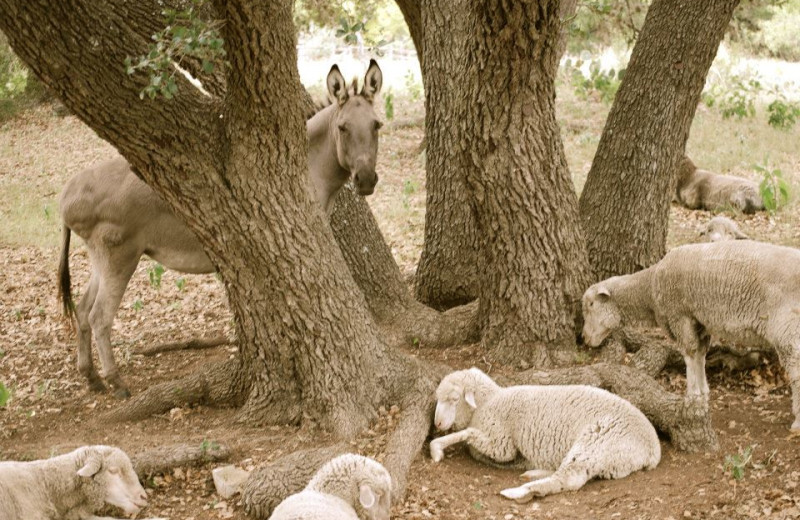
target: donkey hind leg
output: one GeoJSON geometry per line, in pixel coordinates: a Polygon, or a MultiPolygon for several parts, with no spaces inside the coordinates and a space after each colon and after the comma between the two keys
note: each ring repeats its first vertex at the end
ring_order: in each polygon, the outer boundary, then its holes
{"type": "Polygon", "coordinates": [[[126,398],[131,395],[126,384],[120,376],[114,358],[110,338],[113,322],[128,283],[137,266],[141,255],[134,251],[115,250],[109,252],[109,256],[103,259],[97,267],[100,272],[100,276],[96,299],[89,315],[89,319],[96,341],[102,369],[101,373],[106,382],[111,385],[117,398],[126,398]]]}
{"type": "Polygon", "coordinates": [[[89,321],[89,314],[94,304],[96,297],[100,278],[97,272],[93,269],[89,282],[84,293],[75,309],[76,318],[78,325],[78,345],[77,360],[79,373],[87,378],[89,387],[91,391],[100,392],[105,391],[106,388],[96,370],[93,363],[91,348],[92,336],[92,330],[89,321]]]}

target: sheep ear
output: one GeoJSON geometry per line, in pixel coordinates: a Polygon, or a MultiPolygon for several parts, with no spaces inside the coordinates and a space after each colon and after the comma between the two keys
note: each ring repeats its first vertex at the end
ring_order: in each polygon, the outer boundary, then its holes
{"type": "Polygon", "coordinates": [[[77,471],[78,476],[86,478],[90,478],[97,474],[100,470],[102,465],[102,458],[95,454],[89,455],[89,457],[84,466],[77,471]]]}
{"type": "Polygon", "coordinates": [[[597,293],[597,297],[598,301],[603,302],[607,301],[610,297],[610,292],[607,287],[603,286],[602,286],[598,288],[597,293]]]}
{"type": "Polygon", "coordinates": [[[376,499],[375,495],[372,490],[368,484],[362,484],[360,487],[359,499],[360,503],[364,508],[368,509],[374,506],[376,499]]]}
{"type": "Polygon", "coordinates": [[[380,92],[382,85],[382,72],[376,61],[372,59],[365,75],[363,87],[361,93],[365,98],[371,101],[375,95],[380,92]]]}
{"type": "Polygon", "coordinates": [[[474,409],[478,407],[476,405],[474,393],[471,391],[467,391],[464,396],[465,400],[470,407],[474,409]]]}
{"type": "Polygon", "coordinates": [[[348,100],[349,96],[346,82],[337,65],[334,64],[331,68],[327,77],[326,82],[329,96],[332,102],[335,101],[341,106],[348,100]]]}
{"type": "Polygon", "coordinates": [[[734,232],[734,236],[737,240],[741,239],[745,239],[745,240],[749,239],[749,236],[745,234],[738,229],[737,228],[734,232]]]}

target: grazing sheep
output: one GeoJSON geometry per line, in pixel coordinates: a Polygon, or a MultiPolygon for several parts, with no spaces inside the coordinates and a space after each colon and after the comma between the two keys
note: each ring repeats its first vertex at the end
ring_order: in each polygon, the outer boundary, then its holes
{"type": "Polygon", "coordinates": [[[741,231],[735,221],[725,216],[715,216],[701,228],[700,233],[701,240],[705,242],[712,242],[728,240],[734,240],[749,239],[749,237],[741,231]]]}
{"type": "Polygon", "coordinates": [[[622,478],[637,470],[654,468],[660,460],[661,452],[659,441],[654,428],[640,411],[624,399],[598,388],[587,386],[518,386],[503,388],[477,368],[452,372],[443,379],[436,391],[435,425],[440,431],[455,427],[456,432],[433,440],[430,445],[431,458],[436,462],[442,461],[444,449],[456,443],[466,442],[478,460],[486,458],[502,463],[515,461],[521,455],[527,469],[523,476],[532,479],[528,484],[500,491],[503,496],[524,502],[536,496],[543,496],[567,490],[577,490],[593,478],[622,478]]]}
{"type": "Polygon", "coordinates": [[[789,377],[792,391],[793,431],[800,431],[800,250],[748,240],[735,240],[682,246],[669,251],[662,260],[649,268],[630,275],[613,277],[592,286],[583,295],[584,337],[589,346],[598,346],[613,331],[623,326],[638,325],[661,326],[675,341],[687,365],[687,394],[700,395],[709,393],[705,373],[705,356],[708,349],[710,336],[744,347],[758,348],[773,347],[789,377]]]}
{"type": "Polygon", "coordinates": [[[387,520],[390,516],[392,483],[389,473],[381,464],[370,458],[354,454],[343,454],[326,463],[314,476],[304,490],[289,497],[279,504],[270,516],[270,520],[387,520]]]}
{"type": "Polygon", "coordinates": [[[690,209],[720,210],[730,206],[746,213],[751,213],[765,209],[759,190],[758,183],[736,176],[716,174],[705,170],[698,169],[688,157],[684,156],[679,166],[678,179],[675,197],[680,204],[690,209]]]}
{"type": "Polygon", "coordinates": [[[118,507],[128,515],[134,515],[147,505],[147,496],[139,481],[128,456],[121,449],[105,446],[87,446],[54,458],[30,462],[0,462],[0,518],[5,520],[113,520],[106,517],[100,518],[93,515],[107,504],[118,507]]]}

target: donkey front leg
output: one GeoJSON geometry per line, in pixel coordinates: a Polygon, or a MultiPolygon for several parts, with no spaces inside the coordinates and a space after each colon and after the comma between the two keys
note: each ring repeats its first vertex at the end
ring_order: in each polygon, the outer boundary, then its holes
{"type": "Polygon", "coordinates": [[[94,333],[102,368],[102,374],[107,383],[115,390],[114,395],[119,398],[126,398],[130,396],[130,392],[126,384],[120,376],[115,362],[110,338],[113,322],[128,283],[138,264],[140,254],[136,252],[115,251],[106,258],[102,259],[99,266],[100,276],[96,299],[89,315],[89,320],[94,333]]]}

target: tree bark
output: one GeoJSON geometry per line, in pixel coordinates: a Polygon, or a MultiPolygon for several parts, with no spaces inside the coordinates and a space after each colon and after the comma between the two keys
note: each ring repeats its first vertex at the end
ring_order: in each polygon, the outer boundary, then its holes
{"type": "Polygon", "coordinates": [[[398,6],[408,27],[420,64],[420,68],[424,70],[422,63],[424,39],[420,0],[395,0],[398,6]]]}
{"type": "MultiPolygon", "coordinates": [[[[464,3],[440,6],[436,3],[421,3],[417,0],[397,0],[413,35],[416,10],[422,10],[422,26],[423,46],[421,62],[426,96],[426,209],[424,246],[416,272],[415,296],[419,301],[438,309],[445,309],[471,301],[478,297],[483,258],[479,251],[484,237],[479,233],[475,215],[471,207],[463,172],[471,167],[472,133],[479,128],[462,128],[467,123],[464,119],[467,100],[453,94],[461,90],[462,68],[469,63],[471,48],[482,33],[468,32],[475,29],[471,5],[464,3]]],[[[575,12],[578,0],[563,0],[558,6],[560,19],[565,22],[560,24],[556,62],[566,49],[566,22],[575,12]]],[[[479,103],[496,104],[496,98],[478,99],[479,103]]],[[[498,53],[493,59],[504,61],[503,53],[498,53]]]]}
{"type": "Polygon", "coordinates": [[[338,194],[330,221],[331,228],[346,262],[355,281],[363,293],[368,307],[375,321],[381,327],[383,340],[390,345],[409,347],[423,346],[440,348],[475,341],[478,337],[477,305],[473,304],[440,312],[421,304],[413,298],[403,279],[398,266],[380,231],[367,202],[346,186],[338,194]]]}
{"type": "MultiPolygon", "coordinates": [[[[561,26],[559,2],[499,5],[462,0],[455,2],[424,4],[426,87],[428,170],[429,189],[425,247],[447,261],[447,268],[434,271],[454,277],[462,290],[480,265],[480,299],[483,342],[495,358],[506,360],[526,359],[539,366],[549,364],[548,346],[575,347],[577,303],[587,283],[588,262],[578,217],[576,195],[569,175],[555,114],[554,79],[559,61],[561,26]],[[478,233],[473,236],[464,209],[468,207],[478,233]],[[480,259],[463,251],[480,247],[480,259]],[[460,242],[463,248],[442,244],[440,240],[460,242]],[[446,176],[459,174],[462,187],[446,176]],[[444,214],[442,207],[450,207],[457,212],[444,214]]],[[[424,279],[426,252],[420,264],[424,279]]]]}
{"type": "MultiPolygon", "coordinates": [[[[433,383],[428,368],[390,349],[377,338],[375,324],[315,201],[310,200],[306,186],[307,148],[303,114],[304,95],[296,65],[296,46],[291,2],[219,1],[214,4],[222,29],[229,63],[225,97],[207,97],[179,78],[180,90],[173,100],[140,100],[138,94],[147,78],[126,75],[123,64],[126,54],[144,54],[157,24],[136,21],[154,16],[160,21],[158,2],[113,0],[100,4],[86,0],[69,0],[56,4],[42,0],[0,0],[0,29],[7,34],[14,49],[83,121],[112,143],[198,237],[224,280],[235,319],[240,358],[186,378],[192,385],[170,382],[142,393],[115,412],[116,418],[178,401],[241,405],[239,419],[262,424],[310,423],[329,429],[341,437],[350,437],[367,426],[381,404],[433,403],[433,383]]],[[[422,445],[409,447],[414,455],[422,445]]]]}
{"type": "Polygon", "coordinates": [[[738,0],[710,0],[706,2],[685,2],[678,0],[656,0],[651,5],[608,118],[580,200],[580,210],[595,280],[637,271],[656,263],[665,253],[670,204],[676,181],[675,169],[684,151],[691,124],[707,74],[738,0]]]}

